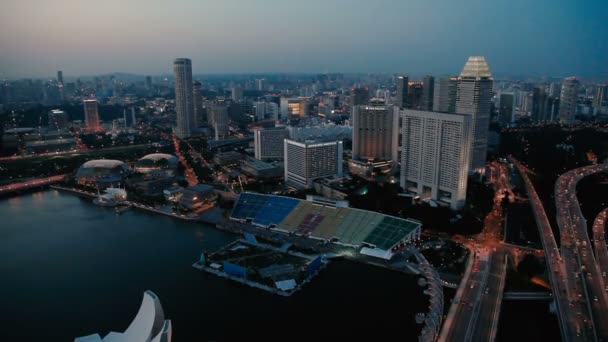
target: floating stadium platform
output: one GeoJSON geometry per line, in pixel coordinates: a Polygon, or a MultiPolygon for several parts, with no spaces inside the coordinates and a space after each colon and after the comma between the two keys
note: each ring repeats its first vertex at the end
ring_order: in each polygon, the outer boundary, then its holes
{"type": "Polygon", "coordinates": [[[410,241],[420,238],[421,222],[409,219],[403,219],[369,211],[351,208],[341,205],[340,201],[336,201],[310,196],[305,200],[286,197],[245,192],[240,194],[231,213],[231,219],[281,232],[335,243],[356,248],[363,247],[360,251],[363,254],[389,259],[397,248],[410,241]]]}

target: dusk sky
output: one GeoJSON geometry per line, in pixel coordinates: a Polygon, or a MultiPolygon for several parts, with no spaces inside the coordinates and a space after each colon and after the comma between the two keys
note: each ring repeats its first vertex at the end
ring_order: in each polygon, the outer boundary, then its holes
{"type": "Polygon", "coordinates": [[[1,0],[0,5],[0,78],[52,77],[58,69],[70,76],[122,72],[153,75],[172,73],[172,59],[179,57],[192,58],[194,73],[328,72],[394,72],[447,74],[458,73],[469,55],[485,55],[494,73],[539,76],[550,75],[557,76],[576,75],[586,77],[608,78],[608,1],[602,0],[569,0],[320,0],[104,0],[1,0]]]}

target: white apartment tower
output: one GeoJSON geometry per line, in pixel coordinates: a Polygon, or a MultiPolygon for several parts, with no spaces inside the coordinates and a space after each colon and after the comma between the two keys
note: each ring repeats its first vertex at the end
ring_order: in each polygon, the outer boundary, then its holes
{"type": "Polygon", "coordinates": [[[289,139],[289,131],[284,127],[276,127],[274,128],[268,128],[264,129],[260,128],[254,130],[254,150],[256,159],[265,160],[284,160],[284,139],[289,139]]]}
{"type": "Polygon", "coordinates": [[[473,119],[471,115],[450,114],[404,109],[401,113],[403,123],[401,131],[402,139],[400,186],[408,193],[417,195],[424,199],[432,199],[442,204],[449,205],[452,209],[459,210],[464,206],[466,199],[466,193],[472,135],[472,123],[473,119]]]}
{"type": "Polygon", "coordinates": [[[299,142],[292,140],[284,139],[284,175],[286,184],[299,189],[307,189],[311,187],[314,180],[318,178],[330,176],[343,177],[343,145],[342,141],[321,142],[308,141],[304,142],[299,142]]]}
{"type": "Polygon", "coordinates": [[[456,106],[456,113],[461,114],[471,115],[473,124],[473,137],[471,153],[470,170],[479,170],[485,167],[491,111],[491,105],[493,86],[493,77],[484,56],[471,56],[468,60],[458,78],[456,106]]]}
{"type": "Polygon", "coordinates": [[[374,98],[366,105],[353,106],[353,148],[352,158],[355,160],[392,160],[397,162],[398,154],[398,129],[399,123],[398,112],[393,110],[393,106],[386,105],[384,99],[374,98]]]}
{"type": "Polygon", "coordinates": [[[175,131],[177,136],[181,138],[185,138],[190,136],[191,128],[193,128],[194,120],[194,98],[192,76],[192,69],[191,60],[186,58],[176,58],[173,65],[175,82],[175,104],[177,115],[177,126],[175,131]]]}

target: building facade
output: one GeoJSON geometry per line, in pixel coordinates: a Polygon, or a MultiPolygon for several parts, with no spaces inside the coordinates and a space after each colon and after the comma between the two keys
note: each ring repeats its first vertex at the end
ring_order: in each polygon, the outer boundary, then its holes
{"type": "Polygon", "coordinates": [[[423,199],[430,199],[449,206],[453,209],[458,210],[464,206],[466,201],[466,193],[472,133],[472,119],[471,115],[449,114],[405,109],[401,111],[403,123],[401,132],[402,142],[400,184],[405,192],[419,196],[423,199]]]}
{"type": "Polygon", "coordinates": [[[484,56],[471,56],[468,60],[458,78],[456,106],[456,113],[461,114],[471,115],[473,124],[473,138],[471,154],[470,171],[478,171],[484,168],[486,160],[489,128],[492,107],[493,77],[484,56]]]}
{"type": "Polygon", "coordinates": [[[353,112],[353,135],[352,158],[356,160],[362,159],[367,160],[390,160],[397,161],[398,141],[398,112],[393,111],[393,106],[387,105],[383,99],[373,98],[368,105],[363,105],[355,106],[353,112]]]}
{"type": "Polygon", "coordinates": [[[407,107],[408,103],[407,104],[408,98],[408,89],[409,77],[407,76],[398,76],[397,79],[396,90],[395,105],[401,108],[407,107]]]}
{"type": "Polygon", "coordinates": [[[193,83],[193,107],[194,109],[193,122],[191,125],[191,130],[197,128],[201,126],[205,120],[205,115],[203,105],[202,95],[201,90],[202,92],[202,86],[201,82],[197,81],[193,83]]]}
{"type": "Polygon", "coordinates": [[[423,88],[421,104],[421,109],[425,111],[433,111],[434,91],[434,86],[435,80],[433,76],[428,75],[423,78],[423,88]]]}
{"type": "Polygon", "coordinates": [[[574,76],[563,79],[562,84],[560,97],[559,118],[560,123],[566,124],[570,124],[574,122],[577,108],[578,90],[579,86],[579,82],[574,76]]]}
{"type": "Polygon", "coordinates": [[[455,77],[448,77],[440,78],[438,82],[435,82],[434,86],[433,101],[433,112],[450,113],[455,113],[456,109],[456,98],[457,92],[458,78],[454,76],[455,77]]]}
{"type": "Polygon", "coordinates": [[[255,158],[261,160],[284,160],[284,139],[289,139],[289,131],[283,127],[274,127],[276,128],[256,129],[254,131],[254,148],[255,158]]]}
{"type": "Polygon", "coordinates": [[[92,99],[82,101],[84,105],[85,123],[85,128],[88,130],[100,130],[101,126],[98,109],[98,103],[96,99],[92,99]]]}
{"type": "Polygon", "coordinates": [[[343,145],[342,141],[321,142],[302,142],[286,139],[284,141],[284,176],[286,184],[298,189],[310,189],[313,185],[313,181],[318,178],[330,176],[343,177],[343,145]]]}
{"type": "Polygon", "coordinates": [[[226,105],[216,104],[206,109],[210,112],[211,123],[214,129],[215,135],[215,140],[219,140],[220,137],[224,137],[228,134],[229,130],[228,123],[229,123],[228,112],[226,105]]]}
{"type": "Polygon", "coordinates": [[[192,77],[192,67],[191,60],[186,58],[179,58],[174,60],[175,96],[175,104],[177,116],[177,126],[175,131],[177,136],[181,138],[185,138],[190,136],[192,127],[194,123],[194,97],[192,77]]]}

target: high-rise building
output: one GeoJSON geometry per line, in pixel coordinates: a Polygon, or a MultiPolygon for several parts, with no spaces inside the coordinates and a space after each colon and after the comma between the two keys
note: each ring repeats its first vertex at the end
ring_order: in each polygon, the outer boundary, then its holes
{"type": "Polygon", "coordinates": [[[595,95],[593,99],[593,107],[595,108],[599,108],[607,105],[608,99],[608,85],[602,84],[604,85],[598,85],[596,88],[595,95]]]}
{"type": "Polygon", "coordinates": [[[397,88],[395,101],[395,105],[399,107],[399,108],[403,108],[408,106],[408,91],[409,77],[407,76],[398,76],[397,79],[397,88]]]}
{"type": "Polygon", "coordinates": [[[403,106],[403,108],[420,109],[422,105],[423,87],[423,82],[419,81],[409,81],[408,85],[407,104],[403,106]]]}
{"type": "Polygon", "coordinates": [[[231,93],[231,97],[233,101],[239,101],[243,99],[243,89],[242,87],[237,85],[238,86],[233,87],[231,93]]]}
{"type": "Polygon", "coordinates": [[[484,56],[471,56],[467,61],[458,79],[456,106],[456,113],[461,114],[467,114],[472,116],[473,128],[473,138],[472,142],[470,170],[480,170],[485,166],[487,150],[489,128],[492,106],[493,77],[484,56]]]}
{"type": "Polygon", "coordinates": [[[211,120],[215,133],[215,139],[219,141],[219,138],[227,135],[229,130],[228,123],[229,119],[228,118],[228,111],[226,105],[216,104],[211,107],[206,109],[211,112],[211,120]]]}
{"type": "Polygon", "coordinates": [[[267,90],[266,89],[266,80],[264,79],[256,79],[256,90],[261,91],[267,90]]]}
{"type": "Polygon", "coordinates": [[[85,128],[88,130],[97,130],[101,129],[101,127],[98,110],[98,104],[97,100],[93,99],[83,100],[84,107],[85,121],[85,128]]]}
{"type": "Polygon", "coordinates": [[[402,140],[400,186],[408,193],[419,196],[423,199],[430,199],[449,206],[457,211],[465,205],[472,133],[472,126],[473,116],[464,114],[450,114],[404,109],[401,112],[403,123],[401,131],[402,140]]]}
{"type": "Polygon", "coordinates": [[[540,87],[533,88],[532,97],[532,107],[531,118],[532,122],[542,122],[547,121],[546,114],[546,110],[547,96],[544,85],[540,87]]]}
{"type": "Polygon", "coordinates": [[[254,151],[256,159],[265,160],[284,160],[284,139],[289,139],[289,131],[284,127],[275,127],[273,128],[259,128],[254,130],[254,151]]]}
{"type": "Polygon", "coordinates": [[[367,104],[369,100],[369,88],[365,87],[366,88],[360,87],[358,88],[354,88],[352,89],[351,98],[351,106],[353,106],[367,104]]]}
{"type": "Polygon", "coordinates": [[[67,114],[63,111],[58,109],[54,109],[54,110],[49,111],[48,116],[49,128],[53,130],[60,130],[64,129],[68,127],[68,122],[69,122],[67,114]]]}
{"type": "Polygon", "coordinates": [[[58,71],[57,72],[57,82],[62,85],[64,84],[63,76],[63,72],[60,70],[58,71]]]}
{"type": "Polygon", "coordinates": [[[146,88],[149,90],[153,89],[152,88],[152,81],[151,76],[146,76],[146,88]]]}
{"type": "Polygon", "coordinates": [[[131,107],[129,112],[129,116],[127,113],[127,108],[123,109],[123,120],[126,128],[127,127],[132,127],[136,126],[135,107],[131,107]]]}
{"type": "Polygon", "coordinates": [[[435,83],[433,106],[433,111],[437,112],[448,113],[455,113],[456,109],[457,87],[458,83],[458,79],[455,75],[454,77],[448,77],[440,78],[438,82],[435,83]]]}
{"type": "Polygon", "coordinates": [[[181,138],[189,137],[191,133],[191,126],[194,120],[194,109],[192,73],[192,67],[191,60],[187,58],[177,58],[174,62],[175,92],[176,104],[177,120],[176,135],[181,138]]]}
{"type": "Polygon", "coordinates": [[[398,113],[393,110],[393,106],[386,105],[384,99],[372,98],[368,105],[359,105],[354,107],[353,116],[353,133],[352,158],[356,160],[386,160],[398,161],[398,113]]]}
{"type": "Polygon", "coordinates": [[[308,116],[308,107],[309,97],[299,97],[295,98],[281,97],[280,101],[280,105],[281,117],[283,119],[287,118],[290,116],[304,117],[308,116]]]}
{"type": "Polygon", "coordinates": [[[190,128],[194,129],[199,127],[203,124],[204,120],[204,111],[201,91],[202,85],[200,81],[195,81],[193,85],[193,94],[194,112],[193,119],[194,117],[193,123],[190,128]]]}
{"type": "Polygon", "coordinates": [[[421,109],[425,111],[429,111],[433,110],[434,92],[434,76],[426,75],[423,80],[423,84],[421,104],[421,109]]]}
{"type": "Polygon", "coordinates": [[[343,177],[343,141],[319,142],[310,141],[302,142],[286,139],[284,141],[284,175],[286,184],[299,189],[307,189],[312,187],[312,182],[316,179],[330,176],[339,177],[343,177]]]}
{"type": "Polygon", "coordinates": [[[579,85],[579,81],[574,76],[566,78],[562,81],[562,85],[560,98],[559,119],[560,123],[569,124],[574,122],[577,109],[578,91],[579,85]]]}
{"type": "Polygon", "coordinates": [[[514,97],[514,93],[501,93],[499,100],[499,122],[503,125],[507,125],[513,122],[514,97]]]}

